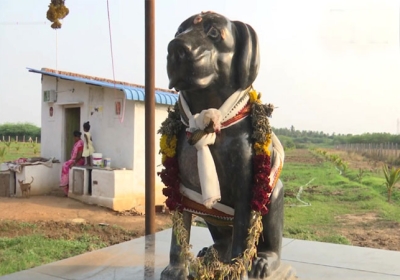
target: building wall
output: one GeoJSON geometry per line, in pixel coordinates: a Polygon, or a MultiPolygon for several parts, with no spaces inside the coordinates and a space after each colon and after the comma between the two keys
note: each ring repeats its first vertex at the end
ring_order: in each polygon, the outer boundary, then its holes
{"type": "MultiPolygon", "coordinates": [[[[143,116],[143,118],[136,117],[134,123],[135,131],[137,131],[134,136],[134,170],[135,174],[134,179],[134,184],[135,188],[144,188],[141,190],[135,190],[135,192],[143,192],[143,198],[144,200],[145,176],[145,118],[144,120],[145,107],[144,102],[135,102],[135,116],[143,116]]],[[[167,110],[169,106],[164,105],[156,106],[155,113],[155,124],[156,132],[160,127],[162,122],[166,119],[168,114],[167,110]]],[[[165,197],[162,193],[162,188],[164,188],[164,184],[160,180],[159,176],[156,176],[155,187],[155,198],[156,204],[161,204],[165,201],[165,197]]],[[[159,153],[160,148],[159,146],[161,134],[156,133],[155,142],[155,150],[156,156],[155,160],[156,168],[156,173],[162,170],[161,161],[161,156],[159,153]]]]}
{"type": "MultiPolygon", "coordinates": [[[[81,130],[84,122],[90,121],[91,127],[91,133],[96,151],[102,153],[103,157],[111,157],[111,168],[133,169],[134,176],[131,184],[135,195],[136,209],[144,209],[145,197],[145,106],[143,101],[127,101],[123,120],[115,114],[115,101],[123,101],[123,95],[121,91],[110,88],[104,88],[66,80],[60,80],[56,85],[56,78],[43,75],[42,88],[42,96],[44,90],[58,90],[57,101],[53,104],[42,103],[42,140],[41,153],[42,157],[54,157],[65,162],[64,153],[65,122],[64,115],[65,108],[77,106],[81,107],[81,130]],[[49,115],[49,106],[53,106],[53,117],[49,115]],[[67,104],[78,101],[79,105],[67,104]]],[[[156,104],[155,113],[155,127],[157,131],[168,114],[167,110],[169,106],[156,104]]],[[[162,191],[163,185],[160,179],[156,174],[156,204],[162,204],[165,200],[162,191]]],[[[156,173],[162,170],[161,157],[158,153],[160,136],[156,134],[155,148],[156,154],[156,173]]]]}
{"type": "Polygon", "coordinates": [[[103,157],[111,158],[111,168],[120,168],[133,169],[133,137],[135,130],[133,124],[136,117],[134,114],[134,108],[135,102],[127,100],[124,109],[123,102],[124,93],[118,90],[107,88],[103,88],[104,92],[104,98],[103,107],[100,113],[95,111],[97,101],[93,100],[89,100],[89,110],[86,111],[87,115],[83,116],[82,123],[86,121],[90,121],[91,127],[91,133],[96,152],[102,153],[103,157]],[[119,116],[115,114],[115,101],[122,102],[121,115],[119,116]],[[125,112],[123,118],[121,117],[124,110],[125,112]]]}
{"type": "Polygon", "coordinates": [[[41,155],[44,157],[54,157],[65,162],[64,153],[65,125],[65,108],[72,107],[80,107],[81,112],[80,120],[81,124],[79,129],[83,132],[83,123],[90,120],[92,138],[96,152],[102,153],[104,157],[112,158],[111,167],[133,169],[133,135],[134,105],[135,101],[126,101],[125,114],[123,120],[115,114],[115,101],[123,102],[123,92],[117,90],[106,88],[60,79],[57,86],[56,78],[47,76],[43,76],[42,89],[42,95],[44,90],[57,90],[57,102],[50,104],[42,102],[42,142],[41,155]],[[50,116],[49,111],[51,105],[53,108],[53,116],[50,116]],[[81,104],[70,104],[75,102],[81,104]],[[74,89],[73,93],[70,89],[74,89]]]}

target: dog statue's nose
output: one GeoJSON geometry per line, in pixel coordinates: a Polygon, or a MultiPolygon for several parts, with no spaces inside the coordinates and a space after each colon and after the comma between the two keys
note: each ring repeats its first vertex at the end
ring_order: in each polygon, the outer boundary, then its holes
{"type": "Polygon", "coordinates": [[[182,60],[186,59],[189,57],[190,53],[190,46],[182,40],[178,39],[175,39],[171,41],[168,46],[168,56],[176,57],[175,58],[175,59],[182,60]]]}

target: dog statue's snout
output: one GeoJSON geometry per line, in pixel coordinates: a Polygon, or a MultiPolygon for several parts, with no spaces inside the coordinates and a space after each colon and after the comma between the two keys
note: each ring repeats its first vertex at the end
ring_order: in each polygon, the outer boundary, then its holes
{"type": "Polygon", "coordinates": [[[190,57],[191,51],[190,45],[189,45],[185,42],[183,40],[175,39],[171,41],[168,46],[168,56],[172,57],[176,58],[174,59],[182,60],[186,59],[190,57]]]}

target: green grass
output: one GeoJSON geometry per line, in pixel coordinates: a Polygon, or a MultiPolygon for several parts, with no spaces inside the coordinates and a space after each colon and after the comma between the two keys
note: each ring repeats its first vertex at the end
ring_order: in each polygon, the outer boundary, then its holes
{"type": "Polygon", "coordinates": [[[12,142],[9,144],[6,142],[0,142],[0,163],[3,162],[12,161],[22,157],[28,158],[32,157],[36,157],[40,156],[40,151],[41,145],[40,143],[18,142],[12,142]]]}
{"type": "Polygon", "coordinates": [[[28,236],[21,236],[12,238],[0,237],[0,275],[6,275],[14,272],[31,268],[40,265],[44,263],[48,263],[73,256],[104,247],[104,244],[98,242],[95,236],[83,235],[77,240],[49,239],[42,235],[30,235],[28,236]]]}
{"type": "Polygon", "coordinates": [[[328,162],[320,163],[285,163],[281,177],[285,187],[285,208],[284,237],[342,244],[351,244],[348,240],[340,234],[341,225],[336,222],[335,217],[346,214],[361,214],[374,212],[381,219],[400,222],[400,190],[393,191],[392,203],[388,203],[386,190],[383,184],[384,180],[383,175],[365,171],[360,184],[357,178],[358,170],[350,170],[344,175],[340,175],[333,164],[328,162]],[[311,205],[307,207],[296,198],[301,185],[303,190],[300,196],[301,200],[311,205]],[[305,185],[313,179],[310,185],[305,185]]]}
{"type": "Polygon", "coordinates": [[[138,236],[137,232],[123,229],[123,228],[116,226],[103,227],[98,225],[86,224],[73,224],[53,221],[33,223],[10,221],[0,221],[0,276],[31,268],[81,254],[86,252],[95,250],[130,240],[138,236]]]}

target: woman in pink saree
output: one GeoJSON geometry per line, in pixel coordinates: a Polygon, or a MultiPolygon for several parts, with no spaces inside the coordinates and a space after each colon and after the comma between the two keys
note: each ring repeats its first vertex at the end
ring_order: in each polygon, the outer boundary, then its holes
{"type": "Polygon", "coordinates": [[[66,196],[68,196],[69,188],[69,170],[74,166],[80,166],[84,165],[84,159],[82,155],[84,144],[83,140],[81,138],[81,132],[77,131],[73,131],[74,139],[74,144],[71,153],[71,158],[63,164],[62,169],[61,175],[60,186],[63,190],[66,196]]]}

